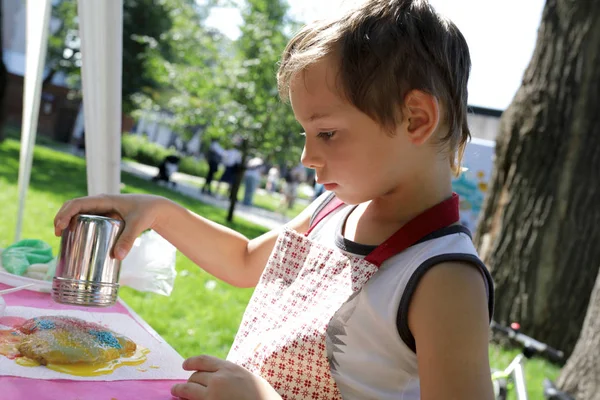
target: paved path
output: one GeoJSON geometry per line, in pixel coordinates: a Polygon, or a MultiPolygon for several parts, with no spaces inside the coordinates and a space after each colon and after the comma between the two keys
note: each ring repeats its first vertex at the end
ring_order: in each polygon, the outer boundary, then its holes
{"type": "MultiPolygon", "coordinates": [[[[203,178],[177,172],[173,174],[173,181],[177,183],[176,188],[170,187],[170,189],[210,205],[224,209],[228,209],[229,205],[229,200],[211,196],[201,193],[200,188],[204,182],[203,178]]],[[[275,229],[288,222],[290,218],[274,212],[257,207],[245,206],[240,202],[237,202],[235,210],[235,216],[242,218],[255,224],[263,226],[269,229],[275,229]]],[[[129,173],[145,180],[149,180],[158,173],[158,168],[130,161],[122,161],[121,166],[121,170],[129,173]]],[[[162,181],[159,185],[166,186],[162,181]]]]}

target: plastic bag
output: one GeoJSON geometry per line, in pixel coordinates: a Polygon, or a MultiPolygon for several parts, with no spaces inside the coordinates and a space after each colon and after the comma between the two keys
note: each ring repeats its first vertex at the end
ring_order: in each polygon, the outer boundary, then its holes
{"type": "Polygon", "coordinates": [[[7,247],[0,255],[3,268],[9,272],[16,275],[23,276],[31,264],[46,264],[53,260],[52,249],[49,244],[41,240],[33,239],[24,239],[13,244],[7,247]]]}
{"type": "Polygon", "coordinates": [[[29,278],[48,281],[52,281],[55,274],[56,266],[57,262],[57,258],[53,258],[50,262],[46,263],[42,263],[32,264],[28,267],[26,272],[24,276],[29,278]]]}
{"type": "Polygon", "coordinates": [[[176,275],[175,262],[176,248],[154,231],[151,230],[144,233],[136,239],[131,250],[121,264],[120,283],[122,285],[128,286],[139,291],[156,293],[167,296],[171,295],[176,275]]]}

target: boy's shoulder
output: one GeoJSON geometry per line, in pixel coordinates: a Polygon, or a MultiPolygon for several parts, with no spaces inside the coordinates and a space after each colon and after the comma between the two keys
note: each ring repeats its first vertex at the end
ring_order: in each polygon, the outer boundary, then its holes
{"type": "Polygon", "coordinates": [[[373,297],[373,304],[390,304],[393,310],[396,328],[403,341],[411,350],[416,351],[415,339],[408,325],[408,317],[409,307],[417,289],[424,280],[425,276],[439,267],[458,266],[468,266],[479,272],[487,297],[487,305],[490,321],[494,311],[494,284],[490,273],[478,254],[471,240],[470,233],[466,227],[459,225],[453,225],[436,232],[405,251],[389,259],[383,263],[378,273],[370,281],[366,296],[373,297]]]}

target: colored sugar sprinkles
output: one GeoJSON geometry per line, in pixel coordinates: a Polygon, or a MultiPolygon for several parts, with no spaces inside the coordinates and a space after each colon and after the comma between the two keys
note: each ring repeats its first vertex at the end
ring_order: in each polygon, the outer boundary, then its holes
{"type": "Polygon", "coordinates": [[[52,370],[76,376],[96,376],[110,374],[117,368],[124,366],[136,366],[144,363],[149,350],[137,345],[131,340],[96,323],[88,322],[78,318],[57,316],[46,316],[26,320],[13,317],[12,322],[13,329],[0,331],[0,354],[10,359],[15,359],[17,364],[31,367],[43,365],[52,370]]]}

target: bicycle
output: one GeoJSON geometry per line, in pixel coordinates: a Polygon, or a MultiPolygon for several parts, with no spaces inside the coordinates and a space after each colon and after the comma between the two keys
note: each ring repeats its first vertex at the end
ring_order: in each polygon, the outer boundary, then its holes
{"type": "MultiPolygon", "coordinates": [[[[519,332],[520,328],[519,323],[513,323],[509,328],[492,321],[491,326],[492,331],[503,334],[509,339],[522,345],[522,351],[511,362],[506,369],[493,371],[492,378],[496,400],[506,400],[510,390],[514,389],[517,400],[527,400],[528,398],[524,372],[524,365],[527,360],[539,355],[544,355],[549,359],[553,361],[559,362],[563,360],[564,356],[563,352],[555,349],[544,343],[523,334],[519,332]]],[[[543,384],[544,390],[544,398],[548,400],[575,400],[567,394],[557,389],[549,379],[545,379],[543,384]]]]}

